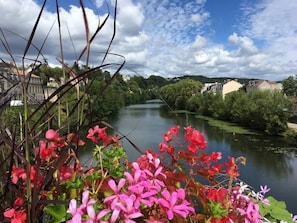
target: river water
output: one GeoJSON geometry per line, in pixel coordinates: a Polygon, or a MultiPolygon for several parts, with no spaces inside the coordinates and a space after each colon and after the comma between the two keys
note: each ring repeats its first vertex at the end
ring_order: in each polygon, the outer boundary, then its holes
{"type": "MultiPolygon", "coordinates": [[[[215,127],[209,126],[207,122],[193,117],[194,116],[178,115],[169,113],[166,109],[162,109],[160,102],[156,101],[150,101],[144,104],[132,105],[125,107],[120,110],[119,114],[109,120],[108,123],[125,135],[138,147],[143,151],[150,148],[158,152],[158,145],[162,140],[162,134],[166,132],[169,128],[178,124],[181,128],[189,125],[204,133],[208,144],[207,149],[208,153],[215,151],[221,151],[226,160],[229,156],[237,157],[242,156],[246,157],[247,161],[245,166],[239,164],[240,177],[239,178],[253,187],[258,190],[260,185],[267,185],[272,189],[267,195],[272,195],[278,200],[282,200],[286,202],[288,211],[297,214],[297,195],[296,191],[297,181],[297,148],[291,148],[282,138],[262,136],[240,135],[227,133],[215,127]]],[[[129,160],[134,161],[140,155],[127,141],[123,139],[122,143],[128,154],[129,160]]]]}

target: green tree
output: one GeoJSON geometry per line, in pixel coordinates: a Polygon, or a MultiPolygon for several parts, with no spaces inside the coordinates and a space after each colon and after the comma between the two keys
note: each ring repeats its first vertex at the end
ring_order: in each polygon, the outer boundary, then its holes
{"type": "Polygon", "coordinates": [[[175,109],[186,109],[187,105],[187,100],[191,98],[192,96],[196,94],[200,94],[200,92],[203,86],[201,82],[196,81],[189,79],[185,79],[177,82],[176,83],[163,86],[160,90],[160,96],[161,96],[163,100],[165,100],[168,105],[175,109]]]}
{"type": "Polygon", "coordinates": [[[271,91],[268,90],[264,91],[254,91],[248,93],[248,97],[250,101],[249,110],[250,108],[248,119],[250,120],[249,125],[250,128],[261,130],[266,132],[271,135],[278,135],[282,133],[287,129],[288,115],[286,111],[290,104],[289,100],[282,93],[278,91],[271,91]]]}
{"type": "Polygon", "coordinates": [[[230,121],[237,123],[243,126],[248,126],[249,124],[249,119],[247,118],[249,114],[249,100],[246,93],[242,91],[238,91],[227,94],[225,98],[225,107],[229,109],[226,109],[226,116],[225,118],[230,121]]]}
{"type": "Polygon", "coordinates": [[[289,76],[287,79],[283,80],[282,84],[283,86],[283,90],[287,96],[296,96],[297,92],[297,82],[294,78],[293,76],[289,76]]]}

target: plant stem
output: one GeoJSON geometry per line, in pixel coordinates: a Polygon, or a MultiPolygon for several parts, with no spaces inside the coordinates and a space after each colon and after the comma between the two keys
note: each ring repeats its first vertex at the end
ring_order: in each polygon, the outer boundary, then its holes
{"type": "Polygon", "coordinates": [[[28,111],[27,92],[27,88],[25,76],[24,74],[23,90],[23,94],[24,114],[24,137],[25,149],[26,169],[26,187],[27,185],[26,197],[28,202],[27,207],[27,219],[31,220],[31,207],[32,197],[30,173],[30,156],[29,139],[29,135],[28,116],[28,111]]]}

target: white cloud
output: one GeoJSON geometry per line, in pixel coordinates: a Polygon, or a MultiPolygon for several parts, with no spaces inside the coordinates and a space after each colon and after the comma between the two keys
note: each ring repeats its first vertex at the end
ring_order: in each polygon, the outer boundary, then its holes
{"type": "Polygon", "coordinates": [[[119,6],[118,4],[119,9],[118,18],[118,22],[119,28],[122,34],[131,36],[136,35],[142,30],[142,24],[144,20],[144,15],[143,15],[141,6],[139,3],[135,5],[130,0],[127,0],[123,1],[119,1],[119,6]]]}
{"type": "Polygon", "coordinates": [[[208,43],[208,41],[205,37],[198,35],[195,37],[195,39],[192,45],[193,48],[197,48],[199,49],[205,47],[208,43]]]}
{"type": "MultiPolygon", "coordinates": [[[[218,43],[211,39],[216,34],[215,27],[210,27],[211,12],[206,11],[205,6],[206,0],[173,1],[145,0],[120,0],[118,4],[116,35],[111,49],[112,53],[120,54],[126,58],[127,66],[132,66],[138,74],[146,76],[157,73],[166,76],[173,76],[187,74],[197,75],[263,78],[274,80],[281,80],[290,75],[297,73],[297,16],[297,1],[287,0],[260,0],[256,3],[243,5],[241,24],[233,24],[242,28],[230,32],[229,38],[218,43]],[[210,28],[214,33],[206,33],[205,28],[210,28]],[[226,41],[228,45],[221,45],[226,41]]],[[[6,0],[0,0],[0,10],[1,16],[0,25],[14,55],[21,59],[26,42],[16,35],[7,32],[8,29],[28,39],[40,9],[40,5],[36,4],[36,0],[13,0],[8,5],[6,0]]],[[[86,42],[85,30],[81,8],[77,5],[60,8],[61,26],[65,60],[70,64],[74,62],[77,56],[85,46],[86,42]]],[[[53,64],[57,64],[55,57],[61,57],[57,21],[57,17],[52,9],[47,4],[33,41],[38,48],[46,40],[42,53],[53,64]],[[53,23],[53,29],[49,31],[53,23]]],[[[93,42],[91,48],[91,63],[97,66],[113,35],[113,14],[112,4],[109,0],[111,14],[108,21],[93,42]]],[[[91,35],[96,29],[103,21],[107,12],[105,3],[101,0],[96,0],[93,8],[86,8],[91,35]]],[[[0,45],[0,58],[10,60],[2,45],[0,45]]],[[[119,57],[111,56],[107,58],[111,61],[119,61],[119,57]]],[[[36,56],[36,51],[30,50],[30,58],[36,56]]],[[[124,70],[120,73],[128,73],[132,70],[124,70]]],[[[0,33],[0,37],[4,42],[4,38],[0,33]]]]}
{"type": "Polygon", "coordinates": [[[207,53],[203,52],[200,53],[199,52],[196,56],[195,54],[195,60],[198,64],[202,64],[208,61],[209,59],[209,57],[207,53]]]}
{"type": "Polygon", "coordinates": [[[230,43],[235,45],[239,46],[239,48],[235,53],[236,55],[241,56],[249,55],[253,55],[257,53],[258,53],[258,51],[257,47],[256,47],[251,39],[247,37],[243,36],[238,36],[237,33],[232,33],[234,34],[230,35],[228,39],[230,43]]]}

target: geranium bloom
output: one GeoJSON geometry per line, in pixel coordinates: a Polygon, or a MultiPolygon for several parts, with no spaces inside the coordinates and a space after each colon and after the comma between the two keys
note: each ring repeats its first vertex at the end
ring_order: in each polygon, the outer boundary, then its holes
{"type": "Polygon", "coordinates": [[[40,160],[47,160],[47,162],[50,158],[58,156],[57,155],[55,151],[55,149],[56,148],[52,147],[47,148],[47,146],[46,142],[41,140],[39,143],[39,147],[36,148],[36,153],[40,155],[38,156],[42,159],[40,160]]]}
{"type": "Polygon", "coordinates": [[[63,146],[67,145],[64,138],[59,135],[55,130],[50,129],[46,132],[45,136],[47,140],[53,143],[53,146],[60,148],[65,147],[63,146]]]}
{"type": "Polygon", "coordinates": [[[97,125],[92,129],[91,127],[88,131],[88,133],[87,138],[91,140],[92,140],[93,143],[97,144],[99,140],[101,140],[105,143],[108,138],[108,136],[105,131],[106,129],[106,127],[102,128],[98,128],[100,127],[97,125]]]}
{"type": "Polygon", "coordinates": [[[26,218],[27,218],[25,210],[16,210],[12,208],[13,209],[6,209],[6,212],[5,210],[4,215],[5,217],[10,219],[10,222],[15,223],[24,223],[26,222],[26,218]]]}
{"type": "Polygon", "coordinates": [[[235,160],[234,157],[229,157],[229,161],[226,164],[227,169],[226,172],[227,174],[234,178],[237,178],[239,175],[238,171],[238,167],[236,163],[235,164],[235,160]]]}
{"type": "Polygon", "coordinates": [[[167,132],[168,133],[163,134],[163,140],[167,143],[168,143],[172,140],[173,136],[177,136],[178,135],[179,127],[180,126],[176,126],[169,128],[167,132]]]}
{"type": "Polygon", "coordinates": [[[207,148],[206,147],[207,142],[205,140],[204,135],[195,129],[194,129],[190,126],[189,126],[185,128],[186,131],[185,136],[185,140],[190,143],[188,147],[188,150],[193,153],[195,153],[196,152],[198,148],[203,149],[207,148]]]}
{"type": "Polygon", "coordinates": [[[120,178],[118,185],[116,185],[115,181],[112,179],[108,181],[108,184],[110,188],[111,188],[114,193],[114,195],[112,195],[104,199],[104,203],[107,203],[111,201],[111,202],[110,206],[112,210],[114,209],[116,204],[120,198],[121,194],[120,192],[126,181],[123,177],[121,180],[120,178]]]}
{"type": "Polygon", "coordinates": [[[262,218],[259,212],[259,206],[251,201],[250,201],[246,210],[244,210],[240,208],[236,209],[243,215],[245,215],[245,223],[261,223],[261,218],[262,218]]]}
{"type": "Polygon", "coordinates": [[[185,200],[181,199],[183,196],[182,190],[178,190],[177,192],[172,192],[172,194],[166,189],[161,193],[163,197],[158,200],[160,204],[166,211],[168,219],[171,220],[174,218],[174,214],[177,214],[185,218],[187,217],[190,212],[193,212],[194,214],[194,208],[190,206],[190,204],[185,200]]]}
{"type": "Polygon", "coordinates": [[[12,181],[15,185],[18,181],[20,177],[21,179],[25,180],[26,178],[26,172],[24,167],[19,167],[19,168],[15,166],[12,166],[12,181]]]}
{"type": "Polygon", "coordinates": [[[138,209],[140,206],[140,204],[144,204],[151,208],[152,204],[152,196],[156,195],[157,193],[158,192],[152,189],[151,188],[152,185],[151,185],[150,181],[146,181],[146,183],[142,182],[138,183],[140,184],[133,185],[128,187],[129,192],[130,192],[135,195],[134,207],[138,209]]]}
{"type": "Polygon", "coordinates": [[[95,211],[93,205],[95,202],[95,200],[93,199],[89,199],[89,194],[91,193],[87,190],[83,192],[82,199],[82,203],[79,208],[78,206],[77,208],[77,201],[74,199],[71,200],[69,204],[69,209],[68,207],[67,213],[69,213],[72,215],[72,219],[66,222],[69,223],[75,223],[82,222],[82,218],[83,215],[87,215],[88,216],[88,220],[83,222],[96,222],[97,220],[97,216],[95,215],[95,211]]]}
{"type": "Polygon", "coordinates": [[[165,153],[163,152],[167,151],[167,147],[169,147],[163,142],[162,141],[159,145],[159,149],[160,153],[165,153]]]}
{"type": "Polygon", "coordinates": [[[18,207],[22,205],[24,202],[23,198],[20,197],[16,197],[16,200],[14,202],[14,207],[18,207]]]}
{"type": "Polygon", "coordinates": [[[120,202],[115,205],[119,208],[120,208],[122,215],[123,213],[124,222],[129,223],[137,223],[131,219],[133,219],[138,218],[144,215],[139,211],[139,209],[134,208],[134,202],[136,198],[136,196],[132,194],[133,195],[127,196],[122,196],[121,198],[121,202],[120,202]]]}
{"type": "Polygon", "coordinates": [[[85,145],[85,142],[78,137],[78,136],[73,133],[69,133],[71,134],[68,134],[67,138],[68,142],[70,142],[76,145],[81,146],[85,145]]]}
{"type": "Polygon", "coordinates": [[[72,219],[66,222],[69,223],[81,222],[82,215],[83,213],[81,209],[77,207],[77,201],[74,199],[72,199],[69,204],[69,209],[68,207],[67,213],[70,213],[72,215],[72,219]]]}
{"type": "Polygon", "coordinates": [[[59,169],[59,179],[60,181],[64,181],[70,179],[72,175],[74,170],[73,166],[61,166],[59,169]]]}

